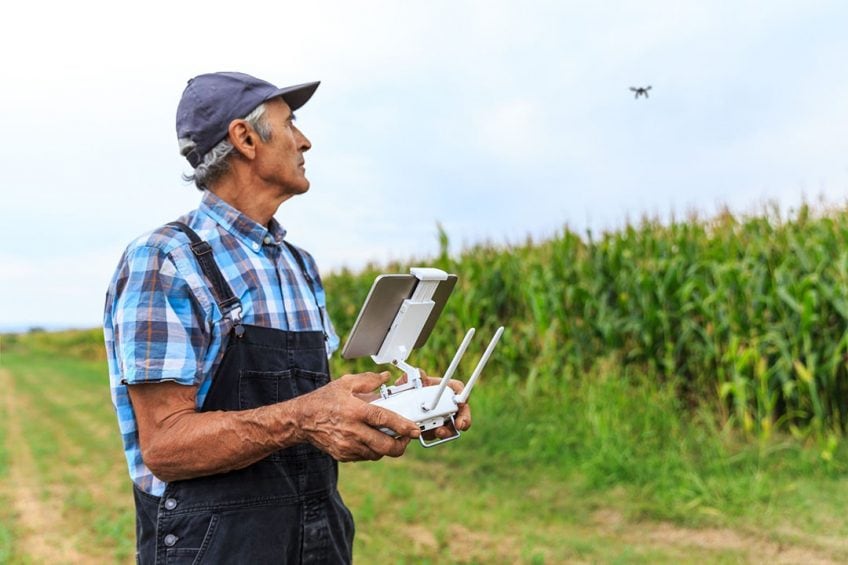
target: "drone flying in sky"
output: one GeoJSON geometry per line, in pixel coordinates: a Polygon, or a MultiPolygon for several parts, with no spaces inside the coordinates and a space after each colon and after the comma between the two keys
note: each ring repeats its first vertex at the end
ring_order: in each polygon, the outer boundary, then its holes
{"type": "Polygon", "coordinates": [[[645,98],[649,98],[648,91],[652,89],[650,85],[646,87],[630,87],[630,90],[634,92],[635,94],[634,98],[638,99],[640,96],[644,96],[645,98]]]}

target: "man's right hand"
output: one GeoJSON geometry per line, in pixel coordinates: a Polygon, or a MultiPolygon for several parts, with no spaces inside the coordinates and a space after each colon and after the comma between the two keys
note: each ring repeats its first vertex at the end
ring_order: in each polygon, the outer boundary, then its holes
{"type": "Polygon", "coordinates": [[[402,455],[411,438],[418,437],[420,432],[414,423],[394,413],[369,403],[370,393],[389,378],[387,373],[347,375],[312,392],[287,401],[247,410],[198,412],[196,406],[197,387],[168,382],[129,385],[128,390],[138,424],[139,442],[144,462],[157,477],[167,482],[226,472],[245,467],[279,450],[307,440],[339,461],[376,460],[386,455],[396,457],[402,455]],[[378,430],[384,426],[401,435],[397,440],[378,430]]]}
{"type": "Polygon", "coordinates": [[[384,456],[398,457],[403,454],[410,440],[421,435],[418,426],[413,422],[391,411],[366,402],[358,397],[372,391],[389,380],[389,372],[379,373],[347,374],[321,388],[296,399],[299,425],[302,439],[309,442],[339,461],[377,460],[384,456]],[[400,436],[394,438],[380,431],[379,428],[389,428],[400,436]]]}

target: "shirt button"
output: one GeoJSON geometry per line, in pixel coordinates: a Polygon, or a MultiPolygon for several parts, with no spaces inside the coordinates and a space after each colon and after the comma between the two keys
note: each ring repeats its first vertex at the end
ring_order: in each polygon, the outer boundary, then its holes
{"type": "Polygon", "coordinates": [[[254,243],[253,242],[252,247],[254,251],[258,251],[260,248],[260,247],[259,243],[254,243]]]}
{"type": "Polygon", "coordinates": [[[273,243],[273,241],[271,237],[269,236],[265,236],[264,241],[265,244],[269,245],[273,243]]]}
{"type": "Polygon", "coordinates": [[[169,534],[165,536],[164,540],[164,544],[169,547],[171,547],[175,545],[178,540],[177,536],[176,536],[172,534],[169,534]]]}
{"type": "Polygon", "coordinates": [[[173,498],[167,498],[164,504],[164,507],[168,510],[173,510],[177,505],[177,501],[173,498]]]}

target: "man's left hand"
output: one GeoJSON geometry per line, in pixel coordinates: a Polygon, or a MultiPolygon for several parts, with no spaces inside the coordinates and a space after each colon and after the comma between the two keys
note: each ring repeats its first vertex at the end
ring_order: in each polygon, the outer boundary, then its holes
{"type": "MultiPolygon", "coordinates": [[[[458,410],[454,417],[455,426],[458,431],[467,431],[471,426],[471,411],[468,403],[459,403],[458,410]]],[[[425,436],[429,438],[431,434],[440,440],[455,435],[455,430],[449,425],[444,425],[426,433],[425,436]]],[[[423,369],[419,369],[423,385],[426,386],[434,386],[440,384],[441,378],[427,376],[423,369]]],[[[464,388],[464,383],[455,379],[451,379],[448,384],[455,394],[461,393],[464,388]]],[[[395,385],[403,384],[407,382],[407,375],[403,374],[395,383],[395,385]]]]}

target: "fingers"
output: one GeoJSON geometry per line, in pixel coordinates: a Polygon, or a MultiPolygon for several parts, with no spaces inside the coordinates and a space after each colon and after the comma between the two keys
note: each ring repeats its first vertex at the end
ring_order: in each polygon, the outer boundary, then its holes
{"type": "Polygon", "coordinates": [[[383,437],[384,439],[379,440],[380,446],[379,453],[391,457],[399,457],[404,454],[406,448],[410,441],[410,437],[402,437],[394,438],[383,433],[379,432],[383,437]]]}
{"type": "MultiPolygon", "coordinates": [[[[452,379],[448,381],[448,386],[457,394],[461,393],[465,386],[463,382],[456,379],[452,379]]],[[[425,386],[434,386],[440,384],[441,380],[440,378],[427,376],[422,378],[422,380],[425,386]]]]}
{"type": "Polygon", "coordinates": [[[360,437],[356,440],[356,444],[348,447],[344,452],[343,457],[336,457],[341,461],[359,461],[366,460],[375,461],[380,459],[385,456],[396,457],[403,455],[410,441],[409,437],[402,437],[394,438],[387,434],[366,426],[361,432],[360,437]]]}
{"type": "Polygon", "coordinates": [[[455,379],[451,379],[447,385],[457,394],[461,393],[464,389],[465,384],[460,381],[455,379]]]}
{"type": "Polygon", "coordinates": [[[387,370],[381,373],[366,372],[368,373],[343,375],[337,382],[341,383],[352,392],[357,393],[366,393],[372,391],[388,381],[390,374],[387,370]]]}
{"type": "Polygon", "coordinates": [[[407,437],[416,438],[420,435],[420,431],[417,425],[413,422],[392,411],[372,404],[368,404],[365,409],[365,413],[363,419],[365,423],[377,429],[387,428],[393,431],[398,435],[407,437]]]}
{"type": "Polygon", "coordinates": [[[342,439],[332,442],[328,442],[326,451],[333,457],[339,461],[345,462],[358,461],[376,461],[385,456],[396,457],[402,456],[410,441],[409,437],[400,437],[396,438],[369,426],[362,424],[354,428],[342,439]]]}
{"type": "Polygon", "coordinates": [[[353,393],[354,397],[364,402],[369,403],[382,397],[378,392],[368,392],[366,393],[353,393]]]}
{"type": "Polygon", "coordinates": [[[433,434],[436,438],[441,439],[445,439],[456,435],[456,432],[449,422],[444,425],[438,428],[433,429],[433,434]]]}
{"type": "Polygon", "coordinates": [[[461,403],[457,412],[455,416],[455,422],[456,428],[460,431],[464,431],[468,430],[471,426],[471,412],[470,408],[467,403],[461,403]]]}
{"type": "Polygon", "coordinates": [[[407,436],[395,438],[360,421],[349,425],[343,431],[337,430],[325,431],[313,435],[310,440],[315,445],[329,454],[336,460],[344,462],[369,460],[374,461],[378,460],[385,456],[398,457],[403,454],[410,440],[407,436]]]}
{"type": "Polygon", "coordinates": [[[355,451],[346,453],[345,457],[338,460],[346,462],[367,461],[378,461],[385,455],[374,450],[369,446],[365,444],[360,444],[359,448],[355,451]]]}
{"type": "Polygon", "coordinates": [[[382,455],[378,453],[362,442],[358,442],[355,446],[331,454],[334,458],[341,462],[368,461],[375,461],[381,459],[382,455]]]}

